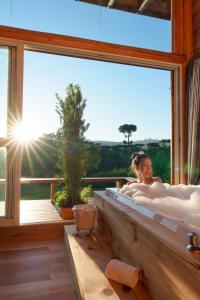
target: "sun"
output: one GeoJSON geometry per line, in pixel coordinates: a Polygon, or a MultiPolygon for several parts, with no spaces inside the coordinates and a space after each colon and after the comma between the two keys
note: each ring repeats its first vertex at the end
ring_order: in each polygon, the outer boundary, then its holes
{"type": "Polygon", "coordinates": [[[30,143],[37,140],[41,135],[42,133],[40,128],[35,126],[35,122],[34,125],[34,126],[30,123],[26,122],[22,122],[17,124],[16,124],[13,129],[13,134],[12,132],[13,137],[17,142],[22,143],[30,143]]]}

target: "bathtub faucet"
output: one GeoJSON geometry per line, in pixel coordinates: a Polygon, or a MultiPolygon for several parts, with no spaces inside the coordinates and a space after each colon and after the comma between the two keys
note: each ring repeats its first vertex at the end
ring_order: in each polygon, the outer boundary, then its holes
{"type": "Polygon", "coordinates": [[[198,239],[198,234],[194,232],[188,232],[189,244],[187,245],[187,249],[190,251],[200,251],[200,247],[198,239]]]}

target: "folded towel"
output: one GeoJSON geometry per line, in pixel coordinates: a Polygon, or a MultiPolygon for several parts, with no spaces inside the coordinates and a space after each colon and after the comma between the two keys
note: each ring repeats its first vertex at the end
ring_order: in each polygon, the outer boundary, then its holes
{"type": "Polygon", "coordinates": [[[133,288],[135,287],[139,279],[139,269],[137,268],[120,261],[116,259],[112,259],[108,264],[106,267],[105,274],[107,278],[115,281],[122,284],[130,287],[133,288]]]}

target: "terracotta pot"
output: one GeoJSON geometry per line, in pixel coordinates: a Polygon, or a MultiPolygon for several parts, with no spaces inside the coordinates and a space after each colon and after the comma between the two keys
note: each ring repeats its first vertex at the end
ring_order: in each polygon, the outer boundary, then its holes
{"type": "Polygon", "coordinates": [[[73,208],[75,218],[76,226],[77,230],[92,230],[94,227],[96,215],[96,207],[90,204],[81,204],[79,205],[75,205],[73,208]]]}
{"type": "Polygon", "coordinates": [[[70,220],[74,219],[74,214],[72,208],[62,208],[61,206],[60,210],[60,214],[64,220],[70,220]]]}

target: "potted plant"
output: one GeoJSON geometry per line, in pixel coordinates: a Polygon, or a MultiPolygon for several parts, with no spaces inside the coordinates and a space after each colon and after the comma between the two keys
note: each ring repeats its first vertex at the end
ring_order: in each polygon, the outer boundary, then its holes
{"type": "Polygon", "coordinates": [[[89,186],[84,188],[83,188],[80,195],[81,195],[81,199],[84,204],[79,204],[74,206],[73,210],[74,212],[75,220],[77,231],[82,230],[87,230],[92,231],[94,227],[96,216],[96,207],[90,203],[92,203],[93,193],[93,191],[91,186],[89,186]]]}
{"type": "Polygon", "coordinates": [[[92,186],[91,185],[84,187],[81,191],[80,196],[82,203],[83,203],[87,204],[92,202],[94,193],[93,192],[92,186]]]}
{"type": "Polygon", "coordinates": [[[82,96],[81,90],[79,85],[70,84],[66,90],[66,97],[63,99],[56,94],[57,101],[56,110],[59,116],[61,126],[57,132],[57,137],[60,142],[58,157],[58,166],[64,178],[64,182],[63,186],[62,191],[56,193],[56,200],[58,204],[61,208],[61,215],[64,216],[64,210],[71,210],[71,216],[73,215],[72,211],[72,207],[77,204],[81,203],[80,193],[81,179],[84,173],[84,159],[85,139],[84,135],[90,125],[84,121],[83,115],[86,104],[86,100],[82,96]]]}
{"type": "Polygon", "coordinates": [[[75,217],[74,216],[72,209],[69,207],[67,207],[67,202],[68,204],[67,198],[67,194],[64,186],[61,191],[56,192],[55,196],[54,197],[54,203],[58,205],[60,214],[61,215],[63,219],[71,220],[75,217]]]}

